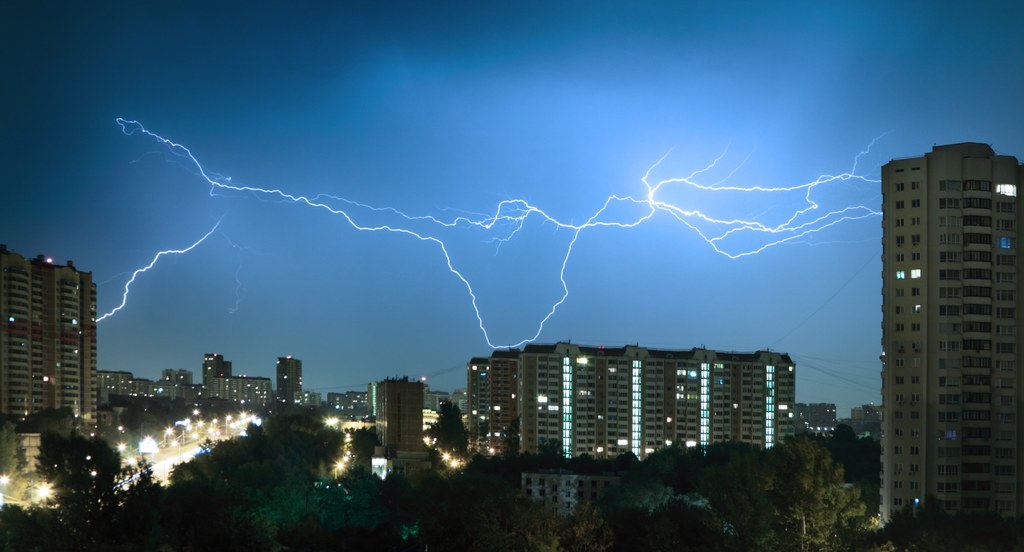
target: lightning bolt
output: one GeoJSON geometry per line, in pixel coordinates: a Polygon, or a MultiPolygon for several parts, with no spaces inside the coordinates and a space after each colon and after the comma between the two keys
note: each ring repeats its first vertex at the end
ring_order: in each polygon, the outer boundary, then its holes
{"type": "Polygon", "coordinates": [[[166,255],[178,255],[186,253],[192,250],[201,244],[216,231],[222,220],[218,220],[214,227],[195,242],[183,249],[159,251],[147,265],[134,271],[129,279],[125,284],[121,302],[117,307],[97,318],[96,323],[100,322],[118,312],[126,306],[130,290],[137,277],[153,268],[156,265],[160,258],[166,255]]]}
{"type": "MultiPolygon", "coordinates": [[[[881,137],[875,138],[866,149],[857,155],[850,171],[833,175],[821,175],[812,181],[792,186],[738,186],[725,184],[736,173],[737,167],[716,184],[701,184],[697,179],[713,171],[724,157],[723,153],[707,165],[684,176],[653,181],[653,174],[671,153],[667,153],[650,166],[641,179],[646,193],[640,197],[612,195],[582,223],[576,224],[560,220],[523,199],[501,200],[491,214],[464,213],[447,220],[428,215],[411,215],[394,208],[373,206],[341,197],[324,194],[309,196],[293,194],[278,188],[265,188],[233,183],[230,178],[207,171],[187,147],[150,131],[137,121],[118,118],[117,122],[125,136],[141,134],[156,140],[184,164],[190,166],[209,186],[210,196],[234,192],[251,194],[267,200],[298,204],[325,211],[342,219],[355,230],[367,232],[383,232],[403,235],[435,246],[442,254],[449,272],[459,280],[467,292],[481,332],[491,348],[518,347],[537,339],[547,323],[570,296],[566,275],[574,247],[584,231],[597,228],[631,229],[645,223],[660,213],[669,216],[694,232],[716,252],[731,259],[755,255],[775,246],[792,243],[842,223],[882,215],[879,211],[864,205],[851,205],[825,212],[812,196],[818,187],[852,182],[878,183],[857,173],[857,163],[881,137]],[[572,233],[558,269],[562,293],[538,323],[534,333],[516,343],[497,346],[491,339],[480,311],[477,296],[469,280],[456,268],[445,242],[432,234],[417,231],[402,224],[362,224],[355,219],[354,210],[390,215],[406,223],[419,223],[446,229],[461,227],[503,232],[493,240],[499,247],[516,236],[529,219],[534,218],[572,233]],[[774,225],[740,218],[718,218],[695,208],[685,208],[664,197],[668,190],[687,190],[692,192],[754,194],[803,193],[804,205],[774,225]],[[738,236],[748,234],[766,237],[758,246],[739,250],[732,250],[726,245],[738,236]],[[608,217],[608,213],[619,206],[638,211],[629,217],[608,217]]],[[[135,272],[126,287],[121,305],[96,321],[102,320],[120,310],[126,303],[130,284],[136,276],[152,267],[162,254],[187,252],[215,231],[216,227],[186,250],[160,252],[148,266],[135,272]]]]}

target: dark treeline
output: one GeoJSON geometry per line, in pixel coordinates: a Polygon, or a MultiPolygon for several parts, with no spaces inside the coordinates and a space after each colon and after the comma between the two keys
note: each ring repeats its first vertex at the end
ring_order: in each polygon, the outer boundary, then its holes
{"type": "Polygon", "coordinates": [[[261,427],[249,426],[247,437],[218,443],[191,462],[179,467],[166,487],[155,483],[144,468],[122,469],[117,453],[102,439],[55,431],[44,433],[39,461],[40,475],[54,485],[51,507],[7,504],[0,512],[0,550],[222,551],[345,550],[548,550],[552,551],[675,550],[743,551],[754,550],[880,550],[1015,550],[1024,545],[1024,525],[992,516],[952,516],[930,509],[904,512],[883,529],[877,528],[878,444],[841,427],[832,437],[793,437],[767,451],[736,444],[712,445],[706,451],[665,448],[639,462],[630,454],[606,462],[589,458],[563,459],[552,446],[541,453],[492,458],[476,457],[455,471],[435,457],[435,468],[406,478],[394,475],[380,481],[367,470],[374,437],[370,430],[356,432],[349,438],[310,414],[272,416],[261,427]],[[519,491],[521,473],[555,469],[587,474],[617,473],[622,480],[594,503],[585,503],[564,518],[519,491]],[[337,462],[347,445],[354,459],[341,471],[337,462]]]}

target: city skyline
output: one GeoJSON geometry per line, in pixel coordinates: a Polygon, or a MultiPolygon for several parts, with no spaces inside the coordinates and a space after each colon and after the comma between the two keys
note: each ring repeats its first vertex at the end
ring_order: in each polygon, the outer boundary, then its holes
{"type": "MultiPolygon", "coordinates": [[[[449,269],[436,244],[405,235],[359,232],[335,215],[258,193],[210,186],[200,169],[223,185],[279,190],[351,210],[359,225],[395,224],[394,212],[373,211],[335,198],[418,216],[484,219],[503,201],[523,199],[565,224],[583,224],[609,196],[648,198],[644,182],[687,177],[704,186],[790,188],[852,171],[861,177],[813,189],[818,208],[797,222],[846,207],[880,211],[880,167],[891,159],[919,154],[937,144],[982,141],[1001,153],[1024,157],[1022,90],[1024,40],[1012,26],[1022,9],[1008,2],[971,13],[946,1],[925,7],[788,5],[784,7],[571,4],[538,10],[515,6],[335,7],[323,14],[285,8],[239,11],[223,5],[180,9],[121,5],[99,14],[86,7],[4,6],[4,61],[11,77],[2,94],[11,107],[2,127],[6,201],[0,202],[0,243],[30,259],[39,253],[93,273],[102,314],[117,308],[126,281],[160,251],[186,248],[217,227],[188,255],[166,255],[135,281],[126,307],[99,323],[98,367],[154,378],[165,368],[197,370],[205,353],[221,353],[242,373],[271,376],[278,356],[303,358],[303,388],[325,392],[365,388],[366,382],[408,374],[442,390],[465,387],[465,360],[532,337],[563,291],[559,275],[573,232],[537,218],[492,232],[409,228],[442,239],[476,296],[479,320],[466,286],[449,269]],[[119,116],[190,149],[201,167],[140,132],[122,133],[119,116]]],[[[575,241],[563,275],[568,294],[536,337],[537,344],[564,341],[616,347],[636,343],[652,348],[786,351],[798,365],[797,401],[837,403],[841,417],[853,406],[880,401],[881,217],[845,221],[749,256],[729,259],[664,210],[636,228],[590,228],[575,241]]],[[[805,189],[744,195],[677,187],[660,199],[725,220],[740,219],[775,226],[808,206],[805,189]]],[[[764,235],[739,234],[726,253],[752,251],[765,244],[764,235]]],[[[615,211],[616,220],[635,220],[636,213],[615,211]]]]}

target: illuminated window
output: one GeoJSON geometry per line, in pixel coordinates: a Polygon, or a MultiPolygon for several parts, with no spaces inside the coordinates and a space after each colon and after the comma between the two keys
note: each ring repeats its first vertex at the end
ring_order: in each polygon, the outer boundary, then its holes
{"type": "Polygon", "coordinates": [[[631,389],[632,393],[631,410],[631,452],[639,458],[640,456],[642,412],[641,368],[642,364],[640,360],[634,360],[632,363],[632,374],[631,389]]]}
{"type": "Polygon", "coordinates": [[[1016,186],[1013,184],[996,184],[996,193],[1008,196],[1015,197],[1016,195],[1016,186]]]}
{"type": "Polygon", "coordinates": [[[700,394],[700,446],[707,447],[709,443],[709,437],[710,429],[709,422],[710,408],[709,391],[710,365],[707,363],[701,363],[700,394]]]}
{"type": "Polygon", "coordinates": [[[573,369],[570,357],[563,357],[563,363],[562,386],[562,439],[563,453],[566,458],[572,458],[572,447],[573,409],[572,405],[573,379],[573,369]]]}
{"type": "Polygon", "coordinates": [[[921,269],[912,269],[911,272],[911,278],[914,279],[920,278],[922,273],[921,269]]]}
{"type": "Polygon", "coordinates": [[[902,280],[906,278],[906,274],[904,270],[900,270],[896,271],[896,279],[898,280],[902,280]]]}
{"type": "Polygon", "coordinates": [[[775,424],[775,384],[774,380],[775,368],[773,365],[766,365],[765,383],[766,387],[765,392],[765,449],[772,448],[774,444],[775,424]]]}

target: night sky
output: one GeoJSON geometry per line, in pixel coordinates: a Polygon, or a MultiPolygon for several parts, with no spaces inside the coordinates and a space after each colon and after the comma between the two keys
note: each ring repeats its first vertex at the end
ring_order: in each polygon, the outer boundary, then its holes
{"type": "Polygon", "coordinates": [[[278,355],[303,359],[305,387],[325,392],[358,389],[383,376],[427,376],[432,387],[447,390],[465,386],[465,361],[501,345],[568,340],[588,345],[788,351],[798,363],[798,401],[837,403],[842,417],[855,405],[879,401],[881,249],[879,167],[891,158],[922,155],[934,145],[975,140],[1024,159],[1024,11],[1014,3],[915,2],[699,3],[637,3],[349,2],[300,10],[285,3],[112,3],[11,1],[0,6],[3,118],[0,148],[0,242],[28,257],[43,254],[94,273],[101,315],[119,306],[126,280],[162,250],[186,248],[218,225],[216,231],[187,255],[167,255],[135,280],[125,308],[99,323],[99,368],[156,378],[164,368],[200,369],[203,353],[218,352],[234,362],[235,373],[272,377],[278,355]],[[635,227],[597,226],[579,231],[611,196],[636,198],[640,203],[615,202],[595,222],[630,223],[650,213],[646,182],[688,178],[663,187],[653,196],[662,208],[635,227]],[[347,213],[356,225],[417,232],[359,231],[340,215],[277,195],[224,187],[274,189],[347,213]],[[466,223],[445,227],[421,216],[447,222],[521,213],[526,204],[538,209],[520,223],[500,217],[490,229],[466,223]],[[199,164],[141,131],[124,134],[119,116],[190,149],[199,164]],[[742,220],[781,230],[775,233],[738,231],[715,243],[722,254],[705,241],[740,225],[742,220]],[[713,188],[792,188],[847,172],[859,176],[787,191],[743,191],[713,188]],[[541,322],[563,295],[559,272],[572,244],[563,275],[569,294],[541,329],[541,322]],[[447,267],[442,241],[455,269],[470,283],[483,324],[478,321],[468,287],[447,267]]]}

